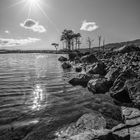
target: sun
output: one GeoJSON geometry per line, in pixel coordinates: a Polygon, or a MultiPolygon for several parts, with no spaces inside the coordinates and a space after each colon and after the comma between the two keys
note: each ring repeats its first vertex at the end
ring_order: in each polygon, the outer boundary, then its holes
{"type": "Polygon", "coordinates": [[[27,0],[27,3],[31,6],[35,6],[39,4],[40,0],[27,0]]]}

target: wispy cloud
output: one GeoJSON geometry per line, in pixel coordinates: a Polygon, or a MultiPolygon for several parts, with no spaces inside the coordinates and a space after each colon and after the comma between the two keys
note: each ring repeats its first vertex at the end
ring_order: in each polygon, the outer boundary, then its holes
{"type": "Polygon", "coordinates": [[[26,29],[31,30],[35,32],[42,33],[46,32],[46,31],[45,27],[41,25],[36,21],[32,19],[27,19],[22,23],[20,23],[20,26],[26,29]]]}
{"type": "Polygon", "coordinates": [[[40,39],[36,38],[30,38],[30,37],[26,39],[10,39],[0,38],[0,46],[4,47],[5,46],[12,46],[10,47],[15,46],[20,46],[25,45],[30,43],[34,43],[40,41],[40,39]]]}
{"type": "Polygon", "coordinates": [[[81,30],[85,31],[89,31],[90,32],[95,30],[99,28],[99,26],[95,23],[97,22],[88,22],[85,20],[84,20],[80,29],[81,30]]]}
{"type": "Polygon", "coordinates": [[[10,34],[10,31],[7,30],[3,31],[7,34],[10,34]]]}

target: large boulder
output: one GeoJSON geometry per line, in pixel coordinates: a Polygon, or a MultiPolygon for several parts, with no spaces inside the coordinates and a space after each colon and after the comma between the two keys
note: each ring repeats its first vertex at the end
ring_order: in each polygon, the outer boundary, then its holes
{"type": "Polygon", "coordinates": [[[72,65],[68,62],[64,62],[62,65],[63,70],[64,69],[68,69],[72,67],[72,65]]]}
{"type": "Polygon", "coordinates": [[[123,88],[126,81],[130,79],[136,78],[137,76],[137,75],[133,70],[128,68],[129,69],[124,69],[116,79],[114,82],[112,87],[111,88],[112,91],[117,91],[123,88]]]}
{"type": "Polygon", "coordinates": [[[98,61],[98,59],[96,58],[94,54],[88,54],[90,55],[86,55],[82,57],[81,58],[81,62],[86,63],[94,63],[98,61]]]}
{"type": "Polygon", "coordinates": [[[135,106],[139,108],[140,108],[140,80],[138,79],[132,79],[134,80],[130,80],[126,81],[125,86],[125,87],[129,94],[130,98],[134,105],[135,106]]]}
{"type": "Polygon", "coordinates": [[[105,118],[99,113],[97,112],[93,112],[91,113],[87,113],[81,116],[77,121],[77,122],[74,123],[69,126],[58,134],[59,138],[55,140],[64,140],[66,138],[68,140],[91,140],[91,136],[89,139],[89,137],[91,134],[93,139],[96,135],[97,137],[97,133],[101,133],[98,135],[101,135],[102,134],[104,129],[106,126],[106,122],[105,118]]]}
{"type": "Polygon", "coordinates": [[[100,130],[105,128],[106,126],[106,121],[104,117],[98,112],[92,112],[94,113],[85,114],[80,118],[79,119],[76,123],[76,127],[77,126],[80,128],[86,130],[84,129],[88,130],[92,130],[92,129],[96,130],[100,130]]]}
{"type": "Polygon", "coordinates": [[[65,57],[63,56],[62,56],[57,59],[62,62],[69,60],[65,57]]]}
{"type": "Polygon", "coordinates": [[[113,51],[121,53],[125,53],[137,51],[140,51],[140,48],[133,44],[129,44],[131,45],[126,45],[122,47],[118,48],[120,49],[116,49],[113,51]]]}
{"type": "Polygon", "coordinates": [[[111,95],[115,100],[116,102],[120,104],[125,104],[125,102],[127,106],[128,105],[135,107],[140,108],[140,80],[136,79],[130,79],[132,80],[127,80],[124,85],[123,88],[117,91],[111,93],[111,95]]]}
{"type": "Polygon", "coordinates": [[[121,71],[121,69],[119,68],[111,68],[105,76],[105,79],[106,77],[108,81],[114,82],[117,78],[119,75],[121,71]]]}
{"type": "Polygon", "coordinates": [[[86,74],[81,74],[83,75],[78,75],[80,76],[76,78],[72,78],[69,82],[71,85],[75,86],[79,85],[85,87],[86,87],[89,81],[92,77],[86,74]]]}
{"type": "Polygon", "coordinates": [[[94,74],[105,75],[106,73],[106,65],[102,62],[97,62],[95,66],[94,64],[93,67],[91,67],[88,71],[89,74],[94,74]]]}
{"type": "Polygon", "coordinates": [[[99,78],[97,79],[93,79],[88,82],[88,87],[89,91],[90,91],[94,94],[103,94],[109,91],[109,90],[112,85],[111,83],[104,78],[99,78]]]}

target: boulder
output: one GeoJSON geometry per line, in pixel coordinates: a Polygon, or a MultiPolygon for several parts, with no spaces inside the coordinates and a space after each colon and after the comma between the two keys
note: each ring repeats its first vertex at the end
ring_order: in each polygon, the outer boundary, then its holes
{"type": "Polygon", "coordinates": [[[89,81],[92,77],[88,75],[84,74],[80,75],[80,76],[76,78],[72,78],[69,82],[71,85],[75,86],[79,85],[85,87],[86,87],[89,81]]]}
{"type": "Polygon", "coordinates": [[[80,117],[78,121],[76,122],[76,126],[80,128],[80,129],[87,130],[92,130],[92,129],[96,130],[100,130],[105,128],[106,126],[106,121],[104,117],[98,112],[94,112],[92,113],[85,114],[81,117],[80,117]]]}
{"type": "Polygon", "coordinates": [[[76,67],[75,68],[76,73],[77,72],[81,72],[82,70],[82,66],[78,66],[76,67]]]}
{"type": "Polygon", "coordinates": [[[117,78],[119,75],[121,71],[121,69],[119,68],[111,68],[107,74],[105,75],[105,79],[106,77],[108,81],[110,81],[114,82],[117,78]]]}
{"type": "Polygon", "coordinates": [[[134,106],[138,107],[139,109],[140,107],[140,80],[138,79],[132,79],[134,80],[129,80],[125,82],[125,89],[127,90],[131,100],[133,102],[134,106]]]}
{"type": "Polygon", "coordinates": [[[93,79],[88,82],[88,88],[90,92],[91,90],[93,94],[103,94],[109,91],[109,90],[112,85],[111,83],[104,78],[99,78],[97,79],[93,79]]]}
{"type": "Polygon", "coordinates": [[[67,61],[69,60],[65,57],[63,56],[59,57],[58,60],[62,62],[67,61]]]}
{"type": "Polygon", "coordinates": [[[64,69],[68,69],[72,67],[72,65],[68,62],[63,62],[62,67],[64,69]]]}
{"type": "Polygon", "coordinates": [[[74,61],[77,56],[78,56],[78,53],[76,52],[70,52],[68,55],[70,61],[74,61]]]}
{"type": "Polygon", "coordinates": [[[132,80],[127,80],[124,85],[123,88],[117,91],[111,93],[111,98],[112,96],[115,100],[117,104],[118,102],[120,105],[123,104],[127,106],[131,106],[135,107],[140,108],[140,80],[136,79],[130,79],[132,80]]]}
{"type": "Polygon", "coordinates": [[[86,55],[82,57],[81,58],[81,62],[86,63],[94,63],[98,61],[98,59],[96,58],[94,54],[88,54],[90,55],[86,55]]]}
{"type": "Polygon", "coordinates": [[[96,112],[91,112],[93,113],[87,113],[82,115],[77,121],[77,122],[74,123],[69,126],[65,129],[60,132],[58,136],[60,137],[56,140],[64,140],[66,138],[68,140],[91,140],[90,134],[92,137],[93,138],[97,136],[97,134],[101,135],[106,133],[104,133],[104,129],[106,126],[106,122],[104,118],[100,113],[96,112]]]}
{"type": "Polygon", "coordinates": [[[123,87],[125,83],[125,81],[129,80],[130,79],[136,78],[137,76],[137,75],[133,70],[128,68],[129,69],[124,69],[117,78],[114,82],[112,88],[111,86],[111,91],[117,91],[123,88],[123,87]]]}
{"type": "Polygon", "coordinates": [[[91,74],[95,74],[104,75],[106,74],[106,65],[102,62],[97,62],[96,65],[92,65],[94,66],[90,68],[87,73],[91,74]]]}

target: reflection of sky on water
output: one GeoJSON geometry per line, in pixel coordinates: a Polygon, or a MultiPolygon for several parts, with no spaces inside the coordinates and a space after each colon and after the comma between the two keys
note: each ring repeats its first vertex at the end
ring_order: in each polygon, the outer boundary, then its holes
{"type": "Polygon", "coordinates": [[[32,99],[33,101],[32,106],[32,110],[39,110],[43,107],[42,103],[44,99],[44,92],[41,86],[42,85],[37,84],[34,89],[33,92],[33,93],[32,97],[33,95],[32,99]]]}

